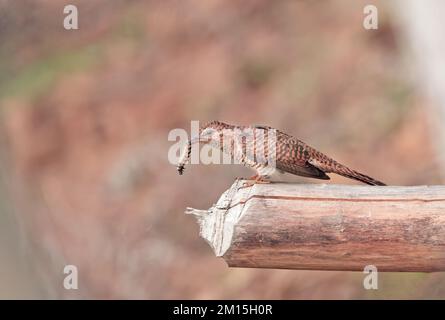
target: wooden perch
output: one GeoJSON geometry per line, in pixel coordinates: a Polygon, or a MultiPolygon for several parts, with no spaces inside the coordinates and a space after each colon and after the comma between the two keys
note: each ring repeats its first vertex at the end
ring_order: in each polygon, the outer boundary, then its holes
{"type": "Polygon", "coordinates": [[[310,185],[280,183],[260,184],[240,189],[244,181],[238,179],[221,197],[215,206],[207,210],[187,209],[186,213],[193,214],[197,217],[200,227],[200,234],[210,244],[216,255],[222,257],[230,267],[270,268],[362,271],[366,265],[375,265],[379,271],[413,271],[422,272],[445,271],[445,186],[382,187],[316,184],[310,185]]]}

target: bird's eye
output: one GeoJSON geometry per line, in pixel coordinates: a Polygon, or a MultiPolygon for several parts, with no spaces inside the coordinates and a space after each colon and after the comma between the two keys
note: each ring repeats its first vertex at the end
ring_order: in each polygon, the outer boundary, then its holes
{"type": "Polygon", "coordinates": [[[201,134],[201,136],[205,136],[208,137],[212,136],[215,131],[213,128],[207,128],[203,130],[201,134]]]}
{"type": "Polygon", "coordinates": [[[207,128],[203,130],[201,134],[203,136],[205,136],[209,134],[209,130],[207,128]]]}

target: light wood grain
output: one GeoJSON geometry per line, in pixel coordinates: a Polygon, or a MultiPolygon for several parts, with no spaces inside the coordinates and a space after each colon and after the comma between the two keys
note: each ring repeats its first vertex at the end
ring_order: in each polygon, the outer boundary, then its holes
{"type": "Polygon", "coordinates": [[[366,265],[375,265],[379,271],[417,271],[422,272],[445,271],[445,186],[384,187],[337,185],[308,185],[279,183],[259,184],[246,188],[240,188],[244,181],[237,181],[221,197],[215,206],[207,210],[197,210],[189,208],[187,212],[197,216],[202,236],[213,249],[216,255],[222,257],[230,267],[240,267],[362,271],[366,265]]]}

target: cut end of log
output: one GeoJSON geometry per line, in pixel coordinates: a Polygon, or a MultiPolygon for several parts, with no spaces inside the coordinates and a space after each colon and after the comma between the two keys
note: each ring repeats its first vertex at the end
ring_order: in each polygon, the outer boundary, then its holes
{"type": "Polygon", "coordinates": [[[230,246],[232,242],[233,231],[236,224],[242,216],[242,210],[251,190],[251,187],[243,188],[244,180],[236,180],[234,184],[226,191],[225,191],[216,204],[207,210],[203,210],[188,208],[185,213],[194,215],[195,216],[200,227],[200,236],[207,241],[217,257],[223,256],[230,246]]]}

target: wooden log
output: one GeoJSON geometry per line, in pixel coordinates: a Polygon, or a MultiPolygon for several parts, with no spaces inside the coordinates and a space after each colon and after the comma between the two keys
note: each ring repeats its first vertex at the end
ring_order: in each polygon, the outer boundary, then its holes
{"type": "Polygon", "coordinates": [[[237,180],[221,197],[213,207],[207,210],[199,210],[188,208],[186,212],[197,217],[200,227],[200,234],[207,241],[214,251],[216,256],[222,257],[230,267],[363,271],[366,265],[375,265],[379,271],[411,271],[422,272],[445,271],[445,186],[420,186],[404,187],[392,186],[380,187],[318,184],[310,185],[281,183],[257,184],[251,187],[240,188],[245,181],[237,180]]]}

